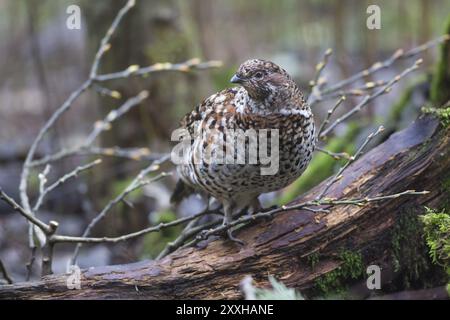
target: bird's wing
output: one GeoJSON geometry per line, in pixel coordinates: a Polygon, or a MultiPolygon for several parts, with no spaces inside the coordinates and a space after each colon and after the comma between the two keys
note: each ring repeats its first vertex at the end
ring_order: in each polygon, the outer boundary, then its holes
{"type": "Polygon", "coordinates": [[[180,123],[181,127],[189,130],[190,134],[193,134],[197,123],[215,114],[234,113],[235,109],[235,97],[239,89],[237,88],[229,88],[212,95],[204,100],[203,102],[195,107],[194,110],[186,114],[180,123]]]}
{"type": "MultiPolygon", "coordinates": [[[[235,97],[239,89],[237,88],[229,88],[212,95],[204,100],[201,104],[197,105],[192,111],[186,114],[180,123],[181,128],[184,128],[188,130],[190,135],[194,135],[198,126],[202,124],[206,125],[210,120],[214,120],[227,114],[235,114],[235,97]]],[[[181,179],[180,179],[171,197],[171,202],[175,204],[180,203],[182,199],[188,197],[189,195],[200,191],[195,189],[190,185],[181,179]]],[[[215,127],[220,127],[220,120],[215,123],[215,127]]]]}

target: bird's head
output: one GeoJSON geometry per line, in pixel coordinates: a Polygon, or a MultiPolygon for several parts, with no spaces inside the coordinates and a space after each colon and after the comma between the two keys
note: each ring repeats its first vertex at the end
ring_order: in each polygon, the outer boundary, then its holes
{"type": "Polygon", "coordinates": [[[242,85],[247,91],[251,98],[262,103],[267,103],[272,104],[288,98],[292,91],[296,86],[286,71],[271,61],[256,59],[250,59],[241,64],[235,75],[231,78],[230,82],[242,85]]]}

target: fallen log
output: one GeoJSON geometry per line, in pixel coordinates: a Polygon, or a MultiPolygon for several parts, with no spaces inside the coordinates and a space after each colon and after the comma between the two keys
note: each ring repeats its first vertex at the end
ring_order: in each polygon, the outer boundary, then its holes
{"type": "MultiPolygon", "coordinates": [[[[278,214],[271,221],[261,221],[236,231],[236,235],[248,244],[242,248],[231,242],[215,239],[202,243],[200,248],[188,248],[179,250],[158,261],[145,261],[129,264],[91,268],[81,271],[81,290],[69,290],[66,285],[67,275],[53,275],[45,277],[40,281],[0,286],[0,299],[147,299],[229,299],[242,297],[238,284],[247,275],[251,275],[258,286],[267,286],[267,275],[272,275],[287,285],[302,290],[310,288],[319,277],[339,267],[342,262],[335,258],[342,249],[361,252],[365,265],[389,263],[390,238],[397,217],[405,208],[427,206],[436,207],[448,200],[448,192],[442,188],[440,183],[450,173],[450,139],[449,130],[441,127],[438,119],[424,115],[404,130],[394,134],[386,141],[363,156],[349,167],[342,178],[329,189],[326,196],[334,198],[386,195],[396,193],[410,189],[431,191],[428,195],[401,197],[360,206],[349,205],[332,207],[330,213],[293,210],[278,214]],[[321,258],[312,269],[307,257],[319,252],[321,258]]],[[[324,183],[297,199],[294,203],[313,199],[324,183]]]]}

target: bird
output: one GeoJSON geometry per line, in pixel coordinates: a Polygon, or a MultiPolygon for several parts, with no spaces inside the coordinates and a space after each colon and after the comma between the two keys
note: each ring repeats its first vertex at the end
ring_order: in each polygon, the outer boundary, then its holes
{"type": "MultiPolygon", "coordinates": [[[[197,193],[205,197],[212,197],[222,204],[224,213],[223,224],[226,225],[233,221],[232,217],[246,209],[255,213],[263,210],[258,198],[261,194],[278,190],[287,186],[300,177],[311,160],[315,145],[315,127],[313,114],[300,89],[285,69],[270,61],[261,59],[251,59],[242,63],[229,81],[237,86],[225,89],[210,96],[183,117],[179,127],[187,132],[188,138],[186,149],[177,165],[177,172],[180,177],[170,201],[177,203],[190,193],[197,193]],[[228,132],[265,132],[267,140],[265,145],[267,150],[278,155],[275,173],[263,174],[263,169],[269,167],[261,155],[261,136],[248,134],[249,138],[244,135],[244,141],[239,140],[245,146],[244,155],[236,150],[236,137],[228,132]],[[257,141],[256,162],[250,162],[250,144],[257,141]],[[224,159],[224,153],[227,161],[214,161],[214,157],[224,159]],[[228,157],[228,147],[235,153],[228,157]],[[206,155],[211,157],[206,162],[206,155]],[[278,144],[273,143],[277,137],[278,144]]],[[[242,245],[245,243],[234,236],[232,229],[228,227],[227,234],[229,239],[242,245]]]]}

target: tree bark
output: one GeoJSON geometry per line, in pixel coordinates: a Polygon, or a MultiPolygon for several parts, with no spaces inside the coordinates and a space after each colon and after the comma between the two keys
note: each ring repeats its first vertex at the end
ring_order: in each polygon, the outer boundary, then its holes
{"type": "MultiPolygon", "coordinates": [[[[203,243],[201,248],[188,248],[175,252],[160,261],[144,261],[130,264],[91,268],[81,272],[81,290],[68,290],[66,286],[67,275],[52,275],[32,283],[22,283],[0,287],[0,298],[25,299],[103,299],[107,298],[132,299],[199,299],[242,298],[238,283],[247,275],[252,275],[257,286],[267,286],[267,275],[273,275],[288,286],[302,290],[310,287],[318,277],[338,267],[342,262],[335,258],[341,249],[361,252],[365,264],[385,264],[389,250],[391,233],[398,215],[406,208],[426,205],[436,207],[448,200],[448,195],[440,183],[450,170],[450,130],[440,127],[438,120],[428,116],[420,118],[403,131],[393,134],[389,139],[360,158],[347,169],[343,178],[333,185],[327,193],[327,197],[348,198],[383,195],[401,192],[410,189],[431,191],[425,196],[409,196],[368,204],[364,206],[334,206],[328,214],[297,210],[281,213],[269,221],[260,221],[236,231],[235,235],[247,243],[243,248],[228,241],[214,239],[203,243]],[[308,255],[319,251],[321,258],[313,270],[307,260],[308,255]]],[[[314,198],[324,183],[297,199],[294,203],[314,198]]]]}

